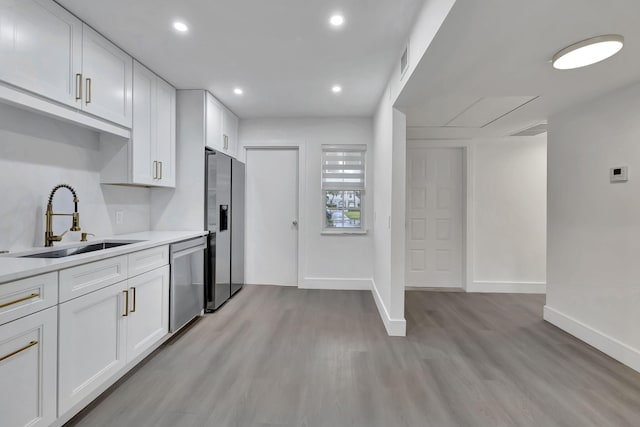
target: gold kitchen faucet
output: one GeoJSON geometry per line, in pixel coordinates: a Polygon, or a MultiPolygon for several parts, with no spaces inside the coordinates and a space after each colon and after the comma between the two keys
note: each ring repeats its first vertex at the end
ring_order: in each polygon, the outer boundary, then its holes
{"type": "Polygon", "coordinates": [[[80,231],[81,229],[79,223],[80,220],[78,210],[78,205],[79,201],[75,191],[72,187],[66,184],[61,184],[53,188],[49,197],[46,212],[45,248],[53,246],[53,243],[61,241],[64,235],[69,231],[80,231]],[[74,213],[54,213],[52,205],[55,194],[60,188],[66,188],[73,194],[74,209],[74,213]],[[72,216],[72,225],[70,229],[57,236],[53,234],[53,216],[72,216]]]}

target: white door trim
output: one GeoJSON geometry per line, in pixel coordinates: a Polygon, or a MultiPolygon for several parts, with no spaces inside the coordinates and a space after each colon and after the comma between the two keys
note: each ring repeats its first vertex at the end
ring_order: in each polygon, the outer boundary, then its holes
{"type": "MultiPolygon", "coordinates": [[[[463,141],[427,141],[407,141],[407,150],[421,148],[463,148],[463,214],[463,222],[464,226],[462,243],[463,247],[463,269],[462,273],[464,288],[467,291],[473,289],[474,267],[474,254],[473,250],[475,241],[475,187],[473,178],[475,174],[474,166],[475,148],[472,140],[463,141]]],[[[408,179],[407,172],[409,168],[405,168],[405,179],[408,179]]],[[[406,264],[406,249],[404,255],[406,264]]]]}
{"type": "Polygon", "coordinates": [[[239,154],[242,162],[246,164],[247,150],[254,150],[285,149],[298,151],[298,251],[297,286],[300,287],[303,282],[304,269],[306,257],[306,239],[305,239],[307,223],[306,216],[304,209],[304,202],[306,199],[305,188],[306,190],[306,157],[304,141],[267,141],[263,144],[255,144],[243,146],[239,154]]]}

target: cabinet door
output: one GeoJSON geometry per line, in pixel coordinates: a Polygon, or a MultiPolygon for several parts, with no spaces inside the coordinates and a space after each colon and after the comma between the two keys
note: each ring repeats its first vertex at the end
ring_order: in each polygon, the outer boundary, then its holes
{"type": "Polygon", "coordinates": [[[131,57],[86,25],[83,25],[83,61],[82,65],[84,89],[83,104],[83,110],[105,119],[129,128],[132,128],[132,95],[133,61],[131,57]]]}
{"type": "Polygon", "coordinates": [[[85,397],[115,375],[126,365],[126,326],[127,316],[124,291],[128,291],[126,281],[118,283],[64,303],[59,306],[59,355],[58,412],[62,415],[85,397]]]}
{"type": "Polygon", "coordinates": [[[130,298],[129,315],[127,322],[127,361],[131,361],[141,354],[168,333],[169,287],[169,265],[132,278],[128,282],[130,298]]]}
{"type": "Polygon", "coordinates": [[[22,318],[4,325],[0,327],[0,399],[2,410],[0,423],[4,426],[18,427],[25,426],[48,426],[56,419],[57,339],[57,306],[22,318]]]}
{"type": "Polygon", "coordinates": [[[131,147],[132,184],[154,185],[158,174],[154,140],[155,135],[155,84],[156,76],[146,68],[137,62],[134,62],[133,81],[133,122],[131,147]]]}
{"type": "Polygon", "coordinates": [[[3,64],[0,68],[0,80],[68,105],[80,107],[79,95],[76,78],[81,72],[82,44],[82,22],[50,0],[5,0],[0,3],[0,55],[3,64]]]}
{"type": "Polygon", "coordinates": [[[223,107],[210,93],[206,93],[206,147],[219,151],[224,151],[224,145],[222,133],[223,133],[223,107]]]}
{"type": "Polygon", "coordinates": [[[176,133],[176,89],[158,77],[156,77],[156,137],[155,141],[156,145],[156,159],[159,163],[159,169],[158,184],[167,187],[175,187],[175,175],[176,133]]]}
{"type": "Polygon", "coordinates": [[[233,157],[237,157],[238,133],[239,122],[238,117],[228,110],[224,109],[223,133],[223,137],[226,142],[225,148],[225,152],[233,157]]]}

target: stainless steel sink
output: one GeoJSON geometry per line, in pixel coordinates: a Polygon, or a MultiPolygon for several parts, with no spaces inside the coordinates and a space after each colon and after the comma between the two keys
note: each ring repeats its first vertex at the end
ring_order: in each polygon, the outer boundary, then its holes
{"type": "Polygon", "coordinates": [[[140,242],[138,239],[133,241],[107,241],[60,249],[54,250],[49,250],[32,254],[19,256],[23,258],[61,258],[76,255],[98,251],[136,243],[140,242]]]}

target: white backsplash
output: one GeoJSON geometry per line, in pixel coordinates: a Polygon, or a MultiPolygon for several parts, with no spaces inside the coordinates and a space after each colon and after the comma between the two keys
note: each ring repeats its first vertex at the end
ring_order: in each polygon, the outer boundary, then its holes
{"type": "MultiPolygon", "coordinates": [[[[75,188],[79,201],[80,223],[82,230],[100,236],[150,230],[150,189],[142,188],[101,185],[99,172],[102,164],[97,133],[77,126],[5,105],[0,105],[0,250],[16,251],[42,245],[45,220],[44,214],[48,196],[54,186],[65,183],[75,188]],[[123,211],[123,221],[121,225],[116,224],[116,211],[123,211]]],[[[71,218],[61,217],[54,222],[54,231],[57,235],[70,226],[71,218]]],[[[62,189],[57,192],[55,206],[68,204],[70,197],[65,194],[67,190],[62,189]]],[[[66,234],[64,241],[80,240],[78,232],[66,234]]]]}

